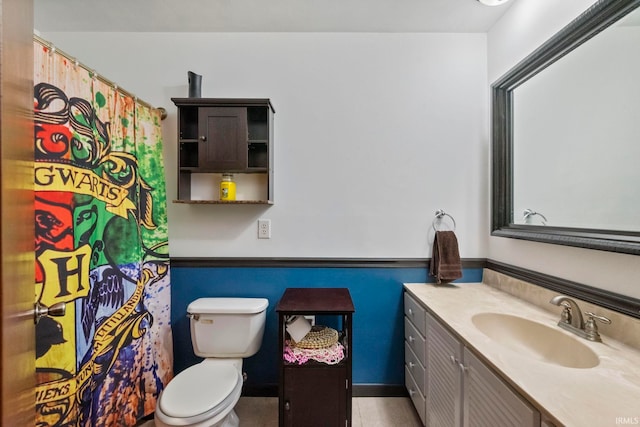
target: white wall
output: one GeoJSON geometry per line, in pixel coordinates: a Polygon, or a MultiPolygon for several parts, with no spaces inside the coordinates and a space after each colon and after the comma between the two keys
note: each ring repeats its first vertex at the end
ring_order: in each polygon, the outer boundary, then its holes
{"type": "Polygon", "coordinates": [[[190,206],[169,204],[171,256],[382,257],[425,257],[431,254],[433,212],[442,207],[456,218],[462,257],[485,257],[639,298],[640,261],[635,256],[501,238],[489,237],[489,85],[592,4],[593,0],[517,0],[487,35],[477,34],[349,34],[171,33],[60,33],[40,35],[139,97],[170,112],[164,125],[168,193],[175,196],[176,109],[168,98],[187,96],[186,71],[191,70],[203,75],[203,97],[269,97],[276,107],[276,204],[268,208],[252,206],[190,206]],[[257,218],[272,219],[272,240],[256,240],[257,218]]]}
{"type": "MultiPolygon", "coordinates": [[[[490,237],[488,257],[493,260],[515,265],[630,296],[640,299],[640,258],[636,256],[575,248],[503,238],[490,237]]],[[[517,0],[488,34],[488,70],[489,82],[493,82],[554,34],[592,5],[593,0],[576,0],[568,1],[546,0],[517,0]]]]}
{"type": "Polygon", "coordinates": [[[169,98],[187,96],[187,70],[203,75],[202,97],[243,97],[270,98],[275,108],[275,206],[168,205],[171,256],[254,257],[427,257],[431,255],[433,213],[440,207],[455,217],[462,258],[484,257],[487,252],[489,142],[486,34],[236,33],[54,33],[41,36],[142,99],[168,110],[169,116],[164,125],[168,193],[170,198],[176,195],[176,110],[169,98]],[[257,240],[257,218],[272,219],[272,239],[257,240]]]}

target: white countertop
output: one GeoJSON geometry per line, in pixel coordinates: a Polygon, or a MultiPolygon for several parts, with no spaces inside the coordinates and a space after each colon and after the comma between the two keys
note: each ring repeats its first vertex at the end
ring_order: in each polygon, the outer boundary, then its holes
{"type": "Polygon", "coordinates": [[[558,306],[558,315],[554,315],[534,305],[482,283],[464,283],[452,285],[440,285],[420,283],[406,283],[405,289],[455,332],[465,344],[479,354],[512,386],[542,412],[551,415],[558,422],[566,426],[587,427],[630,425],[640,425],[640,351],[603,335],[603,343],[591,342],[565,331],[557,326],[561,310],[558,306]],[[600,362],[598,366],[586,369],[567,368],[527,357],[497,343],[477,329],[472,322],[473,315],[483,312],[491,312],[515,315],[553,327],[579,340],[590,348],[598,355],[600,362]]]}

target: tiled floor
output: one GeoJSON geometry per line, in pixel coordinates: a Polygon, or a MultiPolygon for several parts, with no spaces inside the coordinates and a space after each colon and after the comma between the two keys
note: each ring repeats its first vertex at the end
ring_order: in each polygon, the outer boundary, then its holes
{"type": "MultiPolygon", "coordinates": [[[[391,398],[371,397],[361,397],[352,399],[352,427],[422,427],[421,422],[409,398],[395,397],[391,398]]],[[[236,406],[235,410],[240,419],[240,427],[278,427],[278,399],[270,397],[242,397],[236,406]]],[[[153,423],[149,422],[140,426],[152,427],[153,423]]]]}
{"type": "MultiPolygon", "coordinates": [[[[396,397],[392,398],[370,397],[361,397],[352,399],[352,427],[418,427],[423,426],[409,398],[396,397]]],[[[240,427],[278,427],[278,398],[252,397],[242,397],[236,407],[236,411],[241,421],[240,427]]]]}

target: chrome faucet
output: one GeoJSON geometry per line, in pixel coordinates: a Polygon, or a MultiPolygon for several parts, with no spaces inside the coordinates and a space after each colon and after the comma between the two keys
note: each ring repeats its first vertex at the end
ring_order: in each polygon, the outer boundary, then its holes
{"type": "Polygon", "coordinates": [[[607,324],[611,323],[610,319],[595,314],[591,312],[585,312],[589,318],[585,323],[581,311],[577,303],[572,299],[563,295],[559,295],[552,298],[549,303],[563,307],[560,320],[558,326],[588,340],[600,342],[601,338],[598,332],[595,321],[598,320],[607,324]]]}

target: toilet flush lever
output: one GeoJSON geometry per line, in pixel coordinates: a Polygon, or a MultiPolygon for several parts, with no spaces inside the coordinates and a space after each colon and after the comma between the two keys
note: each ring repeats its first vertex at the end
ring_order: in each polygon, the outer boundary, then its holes
{"type": "Polygon", "coordinates": [[[199,319],[199,314],[187,313],[187,317],[190,319],[192,319],[196,321],[200,320],[199,319]]]}

